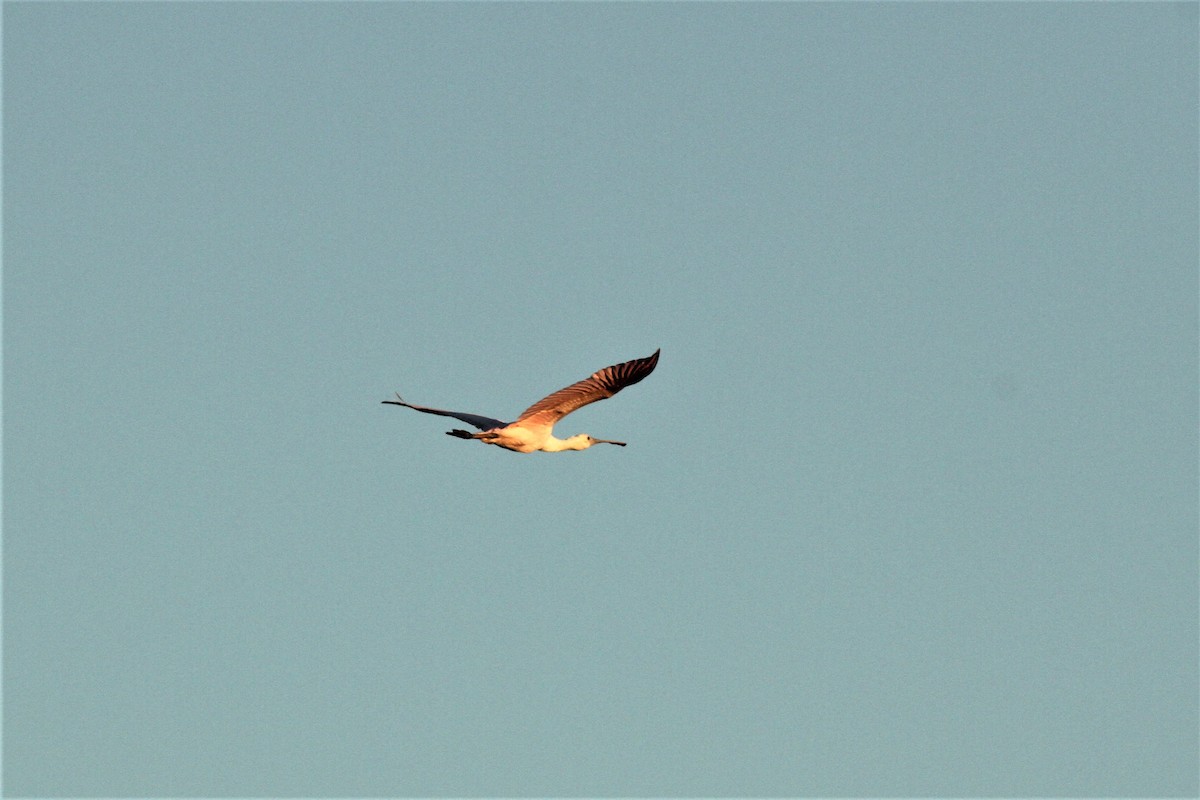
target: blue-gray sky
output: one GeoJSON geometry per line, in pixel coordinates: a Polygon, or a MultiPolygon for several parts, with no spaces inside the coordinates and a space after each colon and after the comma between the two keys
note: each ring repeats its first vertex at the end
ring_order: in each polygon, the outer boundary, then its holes
{"type": "Polygon", "coordinates": [[[4,790],[12,796],[829,795],[1195,796],[1197,779],[1197,4],[444,4],[4,4],[4,790]],[[565,420],[557,431],[628,440],[630,447],[523,456],[443,436],[447,421],[379,403],[397,389],[414,402],[509,418],[546,392],[661,346],[661,366],[643,383],[565,420]]]}

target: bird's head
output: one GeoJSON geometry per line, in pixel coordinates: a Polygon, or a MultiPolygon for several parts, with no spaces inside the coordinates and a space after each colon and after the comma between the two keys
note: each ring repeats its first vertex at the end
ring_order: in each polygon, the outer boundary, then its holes
{"type": "Polygon", "coordinates": [[[569,444],[569,449],[580,450],[586,449],[596,444],[606,443],[624,447],[627,443],[611,440],[598,439],[586,434],[579,434],[570,437],[566,440],[569,444]]]}

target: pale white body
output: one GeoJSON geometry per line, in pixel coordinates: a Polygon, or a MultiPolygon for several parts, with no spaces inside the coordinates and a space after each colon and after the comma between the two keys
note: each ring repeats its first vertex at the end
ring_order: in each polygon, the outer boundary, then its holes
{"type": "Polygon", "coordinates": [[[527,428],[516,422],[505,427],[470,436],[480,440],[487,444],[493,444],[517,452],[525,453],[538,451],[549,452],[559,452],[569,450],[584,450],[598,443],[607,443],[625,446],[624,442],[596,439],[587,434],[579,434],[563,439],[556,438],[547,428],[527,428]]]}
{"type": "Polygon", "coordinates": [[[594,438],[587,434],[578,434],[562,440],[552,435],[553,425],[564,416],[585,405],[610,397],[622,389],[641,380],[651,373],[656,366],[660,350],[649,356],[604,368],[585,379],[545,397],[523,412],[515,422],[507,423],[489,417],[418,406],[407,403],[397,393],[397,400],[382,401],[426,413],[456,418],[479,429],[477,433],[456,429],[446,433],[459,438],[475,439],[516,452],[556,452],[587,449],[595,444],[604,443],[625,446],[624,442],[594,438]]]}

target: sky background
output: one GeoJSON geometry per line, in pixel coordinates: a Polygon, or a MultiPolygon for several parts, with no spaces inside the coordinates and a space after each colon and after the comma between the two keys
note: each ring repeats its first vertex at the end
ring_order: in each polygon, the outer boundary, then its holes
{"type": "Polygon", "coordinates": [[[586,4],[4,3],[3,10],[4,324],[3,771],[8,796],[1196,796],[1198,789],[1197,4],[586,4]],[[448,421],[379,403],[398,389],[412,402],[508,418],[553,389],[662,347],[658,371],[617,398],[572,415],[555,430],[629,441],[580,453],[518,455],[444,436],[448,421]]]}

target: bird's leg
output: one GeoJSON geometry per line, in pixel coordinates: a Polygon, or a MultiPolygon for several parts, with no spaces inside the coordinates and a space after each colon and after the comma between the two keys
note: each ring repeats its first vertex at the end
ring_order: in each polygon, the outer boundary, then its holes
{"type": "Polygon", "coordinates": [[[486,431],[475,433],[470,432],[460,429],[454,429],[445,433],[458,438],[469,439],[476,439],[489,442],[500,437],[498,433],[494,431],[486,431]]]}

